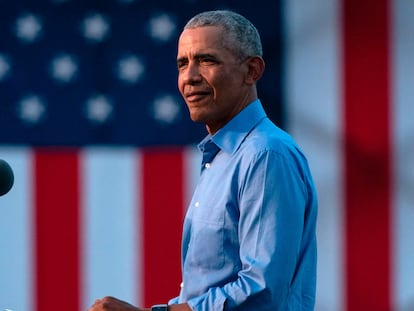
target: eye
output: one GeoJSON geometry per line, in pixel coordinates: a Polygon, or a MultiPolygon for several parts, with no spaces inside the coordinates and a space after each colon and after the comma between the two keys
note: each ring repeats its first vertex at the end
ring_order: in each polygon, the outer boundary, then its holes
{"type": "Polygon", "coordinates": [[[182,59],[181,59],[177,61],[177,68],[180,69],[184,68],[188,63],[188,60],[182,59]]]}
{"type": "Polygon", "coordinates": [[[218,63],[218,62],[215,58],[209,57],[199,58],[199,63],[203,65],[213,65],[218,63]]]}

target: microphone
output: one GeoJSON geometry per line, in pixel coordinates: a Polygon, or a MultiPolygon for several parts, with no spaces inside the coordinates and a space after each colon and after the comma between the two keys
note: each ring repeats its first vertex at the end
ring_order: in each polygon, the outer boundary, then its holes
{"type": "Polygon", "coordinates": [[[5,161],[1,159],[0,160],[0,196],[2,196],[9,192],[13,185],[14,181],[14,176],[13,171],[9,164],[5,161]]]}

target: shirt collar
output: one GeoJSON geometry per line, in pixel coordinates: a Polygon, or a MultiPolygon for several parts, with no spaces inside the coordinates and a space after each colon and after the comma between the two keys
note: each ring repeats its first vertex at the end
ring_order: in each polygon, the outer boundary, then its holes
{"type": "Polygon", "coordinates": [[[201,151],[203,151],[205,143],[210,139],[221,149],[227,153],[231,154],[236,151],[250,131],[256,126],[258,122],[267,116],[259,99],[256,99],[229,121],[226,125],[213,135],[208,135],[202,140],[198,146],[201,151]]]}

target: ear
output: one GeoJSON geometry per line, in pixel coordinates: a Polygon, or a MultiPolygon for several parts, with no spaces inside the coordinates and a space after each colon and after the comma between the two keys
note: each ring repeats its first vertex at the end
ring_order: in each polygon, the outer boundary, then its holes
{"type": "Polygon", "coordinates": [[[249,57],[246,61],[246,65],[248,66],[248,69],[245,81],[247,84],[252,85],[256,83],[261,77],[263,73],[265,68],[265,64],[263,59],[259,56],[251,56],[253,57],[249,57]]]}

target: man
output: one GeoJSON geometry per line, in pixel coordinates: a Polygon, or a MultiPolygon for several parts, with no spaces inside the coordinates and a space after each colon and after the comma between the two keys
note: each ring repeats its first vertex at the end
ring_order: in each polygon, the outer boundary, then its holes
{"type": "MultiPolygon", "coordinates": [[[[167,310],[171,311],[190,310],[237,310],[244,311],[313,310],[314,306],[316,282],[316,237],[317,199],[311,175],[305,157],[290,136],[275,125],[267,118],[257,94],[256,85],[264,70],[260,37],[255,27],[243,17],[230,11],[213,11],[199,14],[188,22],[179,38],[177,62],[178,68],[178,87],[187,105],[192,121],[205,123],[208,134],[198,146],[203,155],[200,180],[194,193],[184,223],[182,245],[182,287],[179,296],[170,300],[168,306],[153,306],[152,310],[167,310]]],[[[137,308],[111,297],[107,297],[97,300],[90,310],[151,310],[137,308]]]]}

